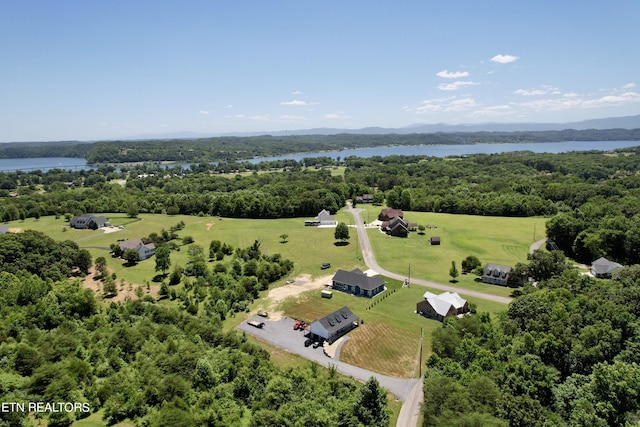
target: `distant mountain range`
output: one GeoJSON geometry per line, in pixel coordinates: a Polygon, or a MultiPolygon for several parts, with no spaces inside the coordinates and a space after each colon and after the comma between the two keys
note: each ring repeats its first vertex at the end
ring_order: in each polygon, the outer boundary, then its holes
{"type": "Polygon", "coordinates": [[[400,128],[369,127],[357,129],[327,128],[316,128],[301,130],[292,130],[256,132],[212,133],[182,132],[138,135],[127,139],[143,140],[148,139],[189,139],[225,136],[236,136],[241,137],[265,135],[279,136],[296,135],[324,135],[347,134],[398,134],[431,133],[441,132],[445,133],[464,132],[523,132],[572,129],[576,130],[599,129],[640,129],[640,114],[635,116],[617,117],[562,123],[492,123],[470,124],[416,124],[400,128]]]}

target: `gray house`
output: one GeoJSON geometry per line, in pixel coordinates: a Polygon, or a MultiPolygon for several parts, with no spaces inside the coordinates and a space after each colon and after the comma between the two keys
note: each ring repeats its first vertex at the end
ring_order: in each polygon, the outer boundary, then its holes
{"type": "Polygon", "coordinates": [[[623,267],[621,264],[607,260],[609,259],[602,257],[597,260],[593,261],[591,266],[590,271],[593,276],[597,278],[611,278],[613,272],[623,267]]]}
{"type": "Polygon", "coordinates": [[[96,216],[92,214],[83,214],[79,216],[74,216],[70,221],[70,227],[78,229],[87,229],[91,228],[94,229],[101,228],[108,225],[108,221],[106,217],[102,216],[96,216]]]}
{"type": "Polygon", "coordinates": [[[509,276],[512,270],[512,267],[504,265],[491,263],[487,263],[484,268],[482,278],[483,283],[495,284],[505,286],[512,283],[509,276]]]}
{"type": "Polygon", "coordinates": [[[351,311],[348,307],[344,306],[338,310],[310,324],[311,339],[318,340],[322,339],[331,343],[338,339],[353,329],[357,327],[359,318],[354,314],[351,311]]]}
{"type": "Polygon", "coordinates": [[[332,280],[332,287],[335,289],[358,296],[372,297],[379,293],[384,291],[385,287],[384,286],[385,282],[378,276],[368,276],[358,269],[356,269],[349,271],[339,269],[334,276],[332,280]]]}

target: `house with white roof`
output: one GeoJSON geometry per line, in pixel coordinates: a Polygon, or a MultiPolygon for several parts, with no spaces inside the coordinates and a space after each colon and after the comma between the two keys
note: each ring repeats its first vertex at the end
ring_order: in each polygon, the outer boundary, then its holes
{"type": "Polygon", "coordinates": [[[426,317],[441,321],[448,316],[454,316],[463,314],[469,311],[469,305],[467,301],[460,297],[457,293],[445,292],[439,295],[434,294],[430,292],[426,292],[423,296],[424,299],[417,304],[416,312],[426,317]]]}
{"type": "Polygon", "coordinates": [[[319,225],[322,226],[333,226],[335,225],[335,221],[334,216],[330,214],[330,212],[325,209],[324,209],[316,215],[316,220],[319,221],[319,225]]]}

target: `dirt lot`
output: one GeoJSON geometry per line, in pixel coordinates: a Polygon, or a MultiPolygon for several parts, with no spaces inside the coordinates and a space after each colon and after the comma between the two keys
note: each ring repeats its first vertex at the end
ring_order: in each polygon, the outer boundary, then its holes
{"type": "MultiPolygon", "coordinates": [[[[138,286],[142,287],[144,293],[143,296],[150,295],[157,300],[160,287],[159,285],[151,285],[149,290],[147,290],[146,285],[142,285],[125,283],[124,285],[117,281],[118,294],[116,296],[109,298],[105,298],[105,301],[123,302],[128,299],[133,300],[138,298],[135,292],[138,286]]],[[[95,267],[93,266],[89,269],[89,274],[82,280],[82,287],[88,289],[92,290],[97,298],[102,298],[102,282],[96,278],[95,267]]]]}
{"type": "Polygon", "coordinates": [[[282,318],[284,314],[280,311],[275,311],[279,304],[289,297],[294,297],[299,295],[304,292],[315,289],[320,289],[331,283],[332,275],[323,276],[312,280],[310,275],[301,275],[295,279],[293,283],[288,284],[270,290],[266,298],[268,306],[264,307],[264,310],[268,312],[270,320],[278,320],[282,318]]]}

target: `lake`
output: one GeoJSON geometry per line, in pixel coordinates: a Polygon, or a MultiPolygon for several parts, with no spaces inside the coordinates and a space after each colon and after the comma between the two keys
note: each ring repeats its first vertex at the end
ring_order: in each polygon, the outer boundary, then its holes
{"type": "MultiPolygon", "coordinates": [[[[574,151],[597,150],[606,151],[621,148],[640,146],[640,141],[572,141],[568,142],[526,143],[481,144],[463,145],[438,145],[398,146],[363,148],[335,151],[300,153],[272,157],[245,159],[254,164],[264,161],[288,159],[299,161],[306,157],[314,157],[325,156],[334,159],[354,156],[366,158],[376,156],[403,155],[422,155],[438,157],[457,156],[475,154],[493,154],[517,151],[529,151],[539,153],[558,153],[574,151]]],[[[21,170],[26,172],[39,169],[44,171],[55,168],[70,170],[87,170],[95,168],[88,165],[84,159],[60,157],[53,158],[7,159],[0,159],[0,172],[21,170]]],[[[187,169],[190,164],[179,164],[187,169]]]]}

